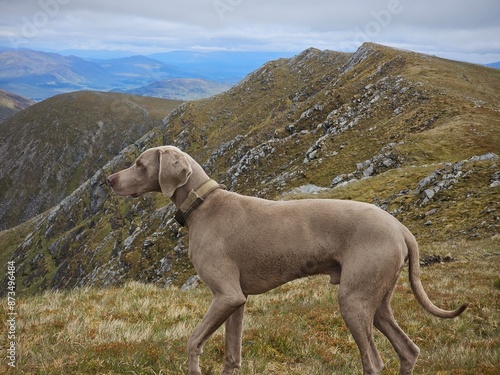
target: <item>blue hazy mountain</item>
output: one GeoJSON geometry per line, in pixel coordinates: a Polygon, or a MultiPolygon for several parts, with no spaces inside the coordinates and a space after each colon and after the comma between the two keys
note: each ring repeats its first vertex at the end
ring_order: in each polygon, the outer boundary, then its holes
{"type": "Polygon", "coordinates": [[[296,52],[272,52],[218,51],[172,51],[174,52],[158,53],[147,56],[149,57],[180,68],[191,73],[200,75],[204,78],[214,80],[220,82],[231,82],[236,83],[247,75],[267,62],[281,58],[288,58],[294,56],[296,52]]]}
{"type": "MultiPolygon", "coordinates": [[[[23,49],[13,49],[0,46],[0,89],[4,90],[36,100],[42,100],[58,94],[82,90],[118,91],[125,92],[166,80],[185,78],[192,79],[201,79],[207,82],[211,81],[228,86],[234,85],[248,74],[266,62],[283,57],[291,57],[293,53],[262,52],[178,51],[153,54],[148,56],[137,55],[123,56],[126,52],[96,51],[83,51],[80,56],[66,54],[71,53],[79,53],[79,51],[64,51],[64,54],[23,49]]],[[[190,86],[193,81],[185,80],[190,86]]]]}

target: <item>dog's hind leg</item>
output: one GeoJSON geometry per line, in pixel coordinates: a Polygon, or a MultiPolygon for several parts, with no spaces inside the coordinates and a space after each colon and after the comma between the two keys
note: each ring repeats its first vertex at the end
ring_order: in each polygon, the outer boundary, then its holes
{"type": "Polygon", "coordinates": [[[393,265],[384,263],[378,263],[373,262],[368,266],[361,266],[356,262],[352,262],[343,265],[338,294],[338,299],[340,312],[356,343],[360,352],[364,375],[371,375],[380,374],[384,367],[382,359],[375,345],[373,334],[373,330],[374,316],[384,297],[394,284],[393,278],[388,282],[389,273],[393,269],[393,265]]]}
{"type": "Polygon", "coordinates": [[[380,374],[384,366],[383,362],[375,346],[373,334],[373,316],[374,312],[371,303],[367,303],[366,295],[362,294],[358,294],[354,291],[342,291],[342,285],[339,289],[339,305],[341,314],[355,341],[360,351],[364,375],[373,375],[380,374]]]}
{"type": "Polygon", "coordinates": [[[400,361],[400,368],[399,375],[411,375],[419,353],[419,348],[415,345],[398,325],[394,318],[390,304],[392,296],[392,289],[383,299],[375,314],[374,321],[375,326],[379,330],[388,338],[399,357],[400,361]]]}

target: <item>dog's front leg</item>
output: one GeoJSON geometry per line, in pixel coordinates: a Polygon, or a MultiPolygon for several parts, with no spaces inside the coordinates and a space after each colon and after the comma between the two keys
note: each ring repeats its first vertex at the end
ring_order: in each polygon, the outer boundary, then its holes
{"type": "Polygon", "coordinates": [[[206,314],[191,336],[188,342],[188,353],[189,375],[201,375],[201,370],[199,366],[199,358],[203,351],[203,346],[210,336],[237,310],[244,305],[246,301],[246,297],[241,294],[236,295],[232,293],[230,294],[214,294],[213,300],[206,314]]]}
{"type": "Polygon", "coordinates": [[[242,335],[243,318],[245,305],[242,305],[230,316],[226,322],[225,341],[226,346],[225,363],[222,375],[232,375],[235,369],[241,368],[241,357],[242,335]]]}

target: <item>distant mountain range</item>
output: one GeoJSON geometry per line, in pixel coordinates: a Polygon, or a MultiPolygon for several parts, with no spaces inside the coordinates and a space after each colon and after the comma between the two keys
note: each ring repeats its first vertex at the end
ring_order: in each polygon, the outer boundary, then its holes
{"type": "Polygon", "coordinates": [[[82,90],[91,90],[125,92],[139,92],[143,95],[159,96],[170,99],[185,100],[197,99],[225,91],[244,77],[267,61],[281,57],[287,57],[292,54],[280,53],[242,52],[185,52],[181,51],[155,54],[150,56],[133,56],[109,59],[88,58],[84,59],[73,55],[66,55],[23,49],[0,48],[0,89],[38,101],[58,94],[82,90]],[[170,89],[169,82],[174,86],[170,89]],[[157,90],[161,86],[162,90],[157,90]]]}
{"type": "Polygon", "coordinates": [[[226,91],[232,87],[232,84],[206,80],[199,78],[175,78],[165,80],[157,81],[145,86],[130,90],[127,90],[127,93],[135,95],[148,96],[162,98],[182,98],[185,100],[195,100],[209,97],[220,93],[226,91]]]}
{"type": "MultiPolygon", "coordinates": [[[[292,58],[269,61],[226,92],[210,98],[178,104],[159,99],[109,93],[83,92],[60,95],[29,107],[0,124],[0,205],[4,230],[0,232],[0,265],[12,260],[16,265],[16,295],[83,286],[121,285],[129,279],[165,285],[182,285],[194,272],[188,260],[186,231],[178,227],[173,220],[174,207],[159,194],[146,194],[138,199],[118,197],[106,186],[105,176],[130,164],[146,148],[167,144],[177,145],[202,164],[211,177],[235,192],[272,199],[309,196],[360,200],[376,204],[394,215],[413,231],[421,244],[448,243],[450,252],[460,252],[460,241],[477,241],[490,239],[498,244],[500,229],[500,131],[500,70],[366,43],[354,53],[347,53],[309,49],[292,58]]],[[[5,281],[6,267],[0,267],[0,279],[5,281]]]]}
{"type": "Polygon", "coordinates": [[[489,63],[491,64],[486,64],[486,66],[498,69],[500,69],[500,60],[499,62],[489,63]]]}

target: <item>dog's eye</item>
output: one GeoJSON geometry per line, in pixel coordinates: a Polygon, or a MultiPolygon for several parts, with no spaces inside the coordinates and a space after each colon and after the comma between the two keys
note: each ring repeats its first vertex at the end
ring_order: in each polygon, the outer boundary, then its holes
{"type": "Polygon", "coordinates": [[[140,161],[136,161],[136,166],[139,167],[143,167],[144,166],[140,161]]]}

